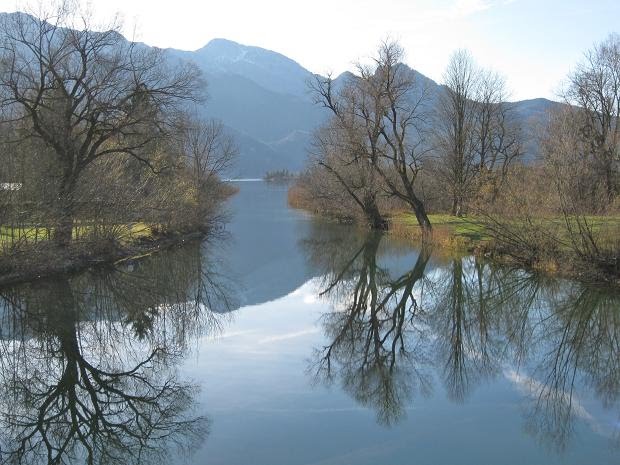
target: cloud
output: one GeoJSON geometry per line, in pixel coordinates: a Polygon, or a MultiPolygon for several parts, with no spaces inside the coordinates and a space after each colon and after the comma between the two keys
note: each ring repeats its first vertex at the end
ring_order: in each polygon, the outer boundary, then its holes
{"type": "Polygon", "coordinates": [[[305,335],[312,334],[319,332],[319,329],[315,327],[304,329],[299,331],[273,336],[267,337],[259,340],[257,344],[262,344],[274,342],[291,339],[297,338],[305,335]]]}
{"type": "Polygon", "coordinates": [[[255,333],[258,331],[256,329],[253,329],[249,330],[227,331],[220,334],[214,335],[208,338],[209,339],[217,340],[234,337],[247,335],[250,334],[255,333]]]}
{"type": "Polygon", "coordinates": [[[548,386],[527,375],[523,375],[512,369],[504,371],[505,377],[516,385],[519,390],[535,401],[539,401],[542,399],[549,401],[558,403],[558,407],[563,406],[572,415],[582,420],[589,425],[592,431],[601,435],[606,435],[604,429],[597,419],[590,413],[579,399],[574,394],[548,386]]]}
{"type": "Polygon", "coordinates": [[[449,10],[450,16],[458,18],[466,17],[495,7],[507,5],[517,0],[456,0],[455,2],[449,10]]]}
{"type": "Polygon", "coordinates": [[[451,12],[456,16],[468,16],[475,13],[486,10],[492,7],[494,2],[490,0],[456,0],[456,1],[452,8],[451,7],[451,12]]]}

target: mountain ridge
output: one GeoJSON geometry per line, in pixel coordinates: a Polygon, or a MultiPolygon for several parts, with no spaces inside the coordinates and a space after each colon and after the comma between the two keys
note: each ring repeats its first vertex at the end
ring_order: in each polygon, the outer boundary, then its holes
{"type": "MultiPolygon", "coordinates": [[[[329,118],[327,111],[314,103],[307,83],[317,76],[296,61],[278,52],[256,46],[246,45],[225,38],[215,38],[193,51],[170,48],[164,49],[173,57],[191,61],[204,73],[207,83],[208,100],[205,106],[199,109],[203,115],[221,120],[237,138],[240,154],[236,167],[231,174],[243,177],[261,177],[267,170],[284,169],[295,172],[303,168],[313,131],[329,118]]],[[[535,156],[536,147],[533,141],[534,128],[545,116],[549,109],[562,104],[545,98],[537,98],[512,102],[529,138],[526,144],[530,159],[535,156]]],[[[419,81],[437,95],[444,87],[415,69],[409,67],[419,81]]],[[[354,76],[350,71],[345,71],[334,79],[337,85],[354,76]]],[[[21,15],[25,13],[2,13],[1,17],[8,15],[21,15]]],[[[152,47],[141,42],[139,46],[152,47]]]]}

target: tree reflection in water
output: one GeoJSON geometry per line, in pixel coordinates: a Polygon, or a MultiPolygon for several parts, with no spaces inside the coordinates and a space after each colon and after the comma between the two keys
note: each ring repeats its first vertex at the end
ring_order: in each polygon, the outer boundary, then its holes
{"type": "Polygon", "coordinates": [[[350,241],[352,255],[347,257],[330,247],[328,242],[308,242],[307,246],[315,252],[313,259],[318,262],[329,260],[332,267],[326,275],[326,285],[321,295],[330,299],[334,305],[335,310],[323,316],[323,324],[330,344],[316,352],[312,370],[316,377],[330,382],[337,378],[341,379],[344,388],[361,404],[375,409],[379,422],[389,425],[403,417],[403,405],[412,397],[416,385],[419,391],[426,394],[430,387],[427,372],[418,369],[420,359],[428,357],[423,351],[426,331],[415,324],[421,310],[414,295],[416,284],[421,281],[430,255],[425,251],[421,252],[413,269],[399,277],[394,278],[377,263],[377,255],[382,236],[378,234],[373,234],[356,242],[350,241]]]}
{"type": "MultiPolygon", "coordinates": [[[[587,390],[595,395],[601,402],[603,407],[620,415],[620,296],[605,289],[588,287],[574,283],[568,284],[548,297],[551,314],[536,331],[537,341],[541,351],[535,362],[532,377],[523,383],[531,399],[531,404],[527,410],[527,429],[543,441],[551,443],[560,449],[565,448],[575,431],[575,421],[578,417],[596,430],[604,430],[606,425],[599,425],[580,402],[579,393],[587,390]]],[[[616,447],[620,446],[620,420],[610,432],[616,447]]]]}
{"type": "MultiPolygon", "coordinates": [[[[328,344],[315,351],[310,370],[316,379],[328,383],[338,382],[361,404],[375,410],[379,421],[388,425],[401,420],[415,393],[430,393],[436,380],[443,384],[449,399],[464,403],[478,384],[502,377],[513,383],[524,393],[525,430],[552,448],[563,449],[574,435],[576,419],[596,422],[580,403],[580,395],[595,396],[605,408],[620,415],[620,295],[613,291],[550,278],[493,264],[474,257],[452,258],[447,264],[430,266],[430,250],[422,249],[410,270],[395,277],[380,234],[351,238],[350,234],[317,235],[303,243],[311,263],[320,269],[324,278],[321,295],[331,303],[331,310],[321,318],[328,344]]],[[[589,424],[594,429],[606,429],[614,444],[618,446],[618,426],[589,424]]]]}
{"type": "Polygon", "coordinates": [[[213,264],[207,262],[199,243],[160,254],[110,270],[89,272],[73,277],[62,277],[1,290],[2,333],[0,361],[0,424],[3,434],[0,451],[2,462],[27,464],[102,463],[110,464],[149,463],[165,459],[169,449],[187,450],[206,437],[207,420],[193,411],[196,387],[179,379],[175,366],[183,355],[191,337],[217,330],[224,311],[230,309],[226,281],[216,273],[213,264]]]}

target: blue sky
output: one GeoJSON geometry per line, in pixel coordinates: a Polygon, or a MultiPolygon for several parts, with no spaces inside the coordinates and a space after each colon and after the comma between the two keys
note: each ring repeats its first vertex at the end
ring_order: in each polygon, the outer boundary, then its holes
{"type": "MultiPolygon", "coordinates": [[[[406,63],[439,82],[451,52],[459,48],[468,48],[481,65],[493,68],[506,77],[514,99],[541,97],[555,98],[562,81],[587,49],[614,31],[620,33],[620,0],[438,0],[314,0],[308,3],[289,0],[173,0],[90,0],[97,17],[106,18],[119,11],[124,18],[125,33],[149,44],[191,50],[199,48],[215,37],[221,37],[278,51],[294,59],[313,72],[340,72],[351,68],[354,61],[363,60],[372,54],[380,40],[389,36],[400,40],[407,52],[406,63]]],[[[0,0],[0,11],[12,11],[23,7],[23,1],[0,0]]]]}

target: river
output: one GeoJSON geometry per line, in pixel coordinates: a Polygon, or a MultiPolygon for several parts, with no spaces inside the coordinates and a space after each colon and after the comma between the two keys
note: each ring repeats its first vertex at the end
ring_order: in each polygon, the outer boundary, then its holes
{"type": "Polygon", "coordinates": [[[468,256],[456,257],[434,250],[418,249],[389,237],[320,221],[286,206],[286,187],[257,181],[237,183],[241,191],[231,199],[224,231],[206,239],[122,265],[0,289],[0,459],[20,463],[157,463],[288,465],[387,464],[620,464],[620,292],[513,269],[468,256]]]}

